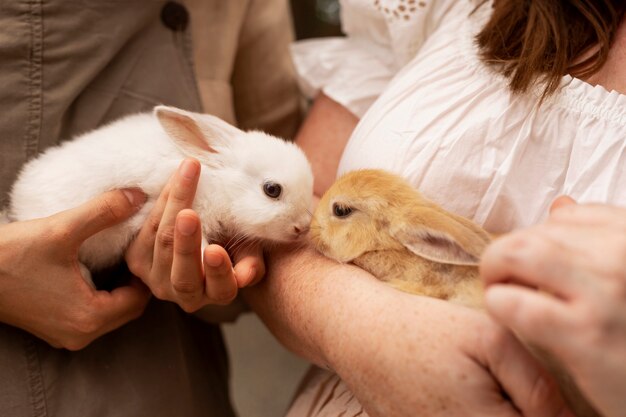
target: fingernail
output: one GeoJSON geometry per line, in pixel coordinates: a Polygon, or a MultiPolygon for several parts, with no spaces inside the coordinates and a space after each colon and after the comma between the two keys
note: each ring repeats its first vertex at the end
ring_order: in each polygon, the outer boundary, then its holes
{"type": "Polygon", "coordinates": [[[130,203],[136,208],[142,206],[145,202],[147,198],[146,194],[142,190],[138,188],[130,188],[122,190],[125,196],[130,203]]]}
{"type": "Polygon", "coordinates": [[[179,216],[176,222],[176,226],[178,230],[182,235],[189,236],[195,233],[197,229],[198,223],[194,218],[186,216],[179,216]]]}
{"type": "Polygon", "coordinates": [[[198,172],[199,164],[194,160],[187,159],[182,162],[180,170],[181,174],[181,175],[187,179],[192,179],[196,177],[198,172]]]}
{"type": "Polygon", "coordinates": [[[248,282],[250,283],[251,282],[255,279],[257,271],[257,268],[255,267],[251,267],[249,271],[249,278],[248,282]]]}
{"type": "Polygon", "coordinates": [[[221,255],[214,253],[209,252],[205,254],[205,263],[209,266],[215,268],[219,267],[223,263],[223,259],[221,255]]]}

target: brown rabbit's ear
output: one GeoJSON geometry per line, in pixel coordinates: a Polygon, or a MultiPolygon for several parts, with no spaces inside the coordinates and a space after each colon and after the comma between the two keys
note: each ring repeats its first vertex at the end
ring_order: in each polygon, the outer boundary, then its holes
{"type": "Polygon", "coordinates": [[[391,235],[410,251],[423,258],[440,263],[473,266],[478,265],[480,256],[485,247],[489,242],[489,236],[483,229],[467,220],[435,208],[421,207],[410,212],[407,223],[398,225],[390,230],[391,235]]]}

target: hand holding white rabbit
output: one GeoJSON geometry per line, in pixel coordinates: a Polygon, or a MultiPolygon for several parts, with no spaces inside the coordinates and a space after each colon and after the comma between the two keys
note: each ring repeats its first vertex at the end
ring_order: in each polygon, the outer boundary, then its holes
{"type": "Polygon", "coordinates": [[[81,245],[79,259],[88,267],[95,270],[111,265],[120,260],[134,236],[140,234],[126,255],[131,271],[139,275],[158,297],[177,302],[189,312],[209,302],[225,303],[234,295],[238,286],[247,285],[264,272],[252,244],[262,241],[296,241],[308,228],[313,181],[310,166],[302,151],[294,145],[260,132],[243,132],[215,117],[159,106],[154,113],[130,116],[49,150],[25,166],[12,190],[10,213],[15,221],[42,217],[75,206],[101,192],[115,188],[139,187],[148,195],[148,202],[132,219],[89,238],[81,245]],[[239,248],[240,269],[235,273],[221,248],[212,246],[207,249],[205,264],[210,272],[205,283],[199,239],[204,247],[211,241],[239,248]],[[166,188],[168,180],[182,158],[195,158],[199,163],[187,160],[166,188]],[[214,254],[222,261],[216,272],[210,265],[214,254]],[[210,281],[213,273],[222,280],[210,281]],[[189,208],[194,211],[180,211],[189,208]]]}
{"type": "Polygon", "coordinates": [[[133,241],[125,255],[126,260],[131,271],[145,282],[158,299],[176,302],[186,311],[194,311],[208,304],[227,304],[237,295],[238,289],[256,283],[264,274],[264,265],[260,246],[256,245],[247,246],[235,253],[235,265],[233,269],[229,256],[221,246],[210,245],[201,252],[202,226],[197,213],[190,209],[196,190],[200,172],[200,164],[195,160],[189,159],[184,161],[165,187],[137,237],[133,241]]]}
{"type": "Polygon", "coordinates": [[[80,206],[46,218],[0,225],[0,321],[23,329],[39,337],[53,346],[74,350],[81,349],[95,339],[139,316],[143,311],[150,297],[148,289],[137,279],[131,280],[130,285],[119,287],[110,292],[95,290],[86,283],[81,275],[78,258],[78,248],[83,241],[101,230],[120,223],[137,212],[145,200],[145,195],[139,190],[116,190],[100,195],[80,206]]]}

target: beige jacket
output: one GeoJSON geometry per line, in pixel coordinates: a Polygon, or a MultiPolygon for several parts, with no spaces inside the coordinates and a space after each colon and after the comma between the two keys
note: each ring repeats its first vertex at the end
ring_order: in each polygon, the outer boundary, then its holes
{"type": "MultiPolygon", "coordinates": [[[[153,0],[106,1],[102,0],[0,0],[0,209],[7,204],[9,188],[22,164],[47,148],[72,136],[132,112],[145,111],[159,103],[215,113],[246,128],[255,127],[286,136],[293,134],[300,117],[297,91],[287,54],[291,31],[286,0],[190,0],[183,4],[153,0]]],[[[24,331],[0,323],[0,416],[22,417],[67,416],[164,416],[181,417],[234,415],[228,396],[228,365],[220,330],[183,313],[171,303],[152,301],[141,318],[103,337],[78,353],[55,349],[24,331]]]]}

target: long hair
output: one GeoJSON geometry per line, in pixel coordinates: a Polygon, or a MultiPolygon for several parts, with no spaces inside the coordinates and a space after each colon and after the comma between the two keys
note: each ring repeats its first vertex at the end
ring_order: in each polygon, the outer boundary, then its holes
{"type": "MultiPolygon", "coordinates": [[[[626,8],[626,1],[622,0],[494,0],[493,12],[491,18],[476,38],[480,51],[481,59],[508,78],[510,90],[517,93],[526,92],[536,82],[543,83],[542,101],[558,89],[561,77],[568,74],[581,78],[587,77],[597,72],[606,61],[619,24],[626,8]]],[[[484,7],[485,1],[478,7],[484,7]]]]}

